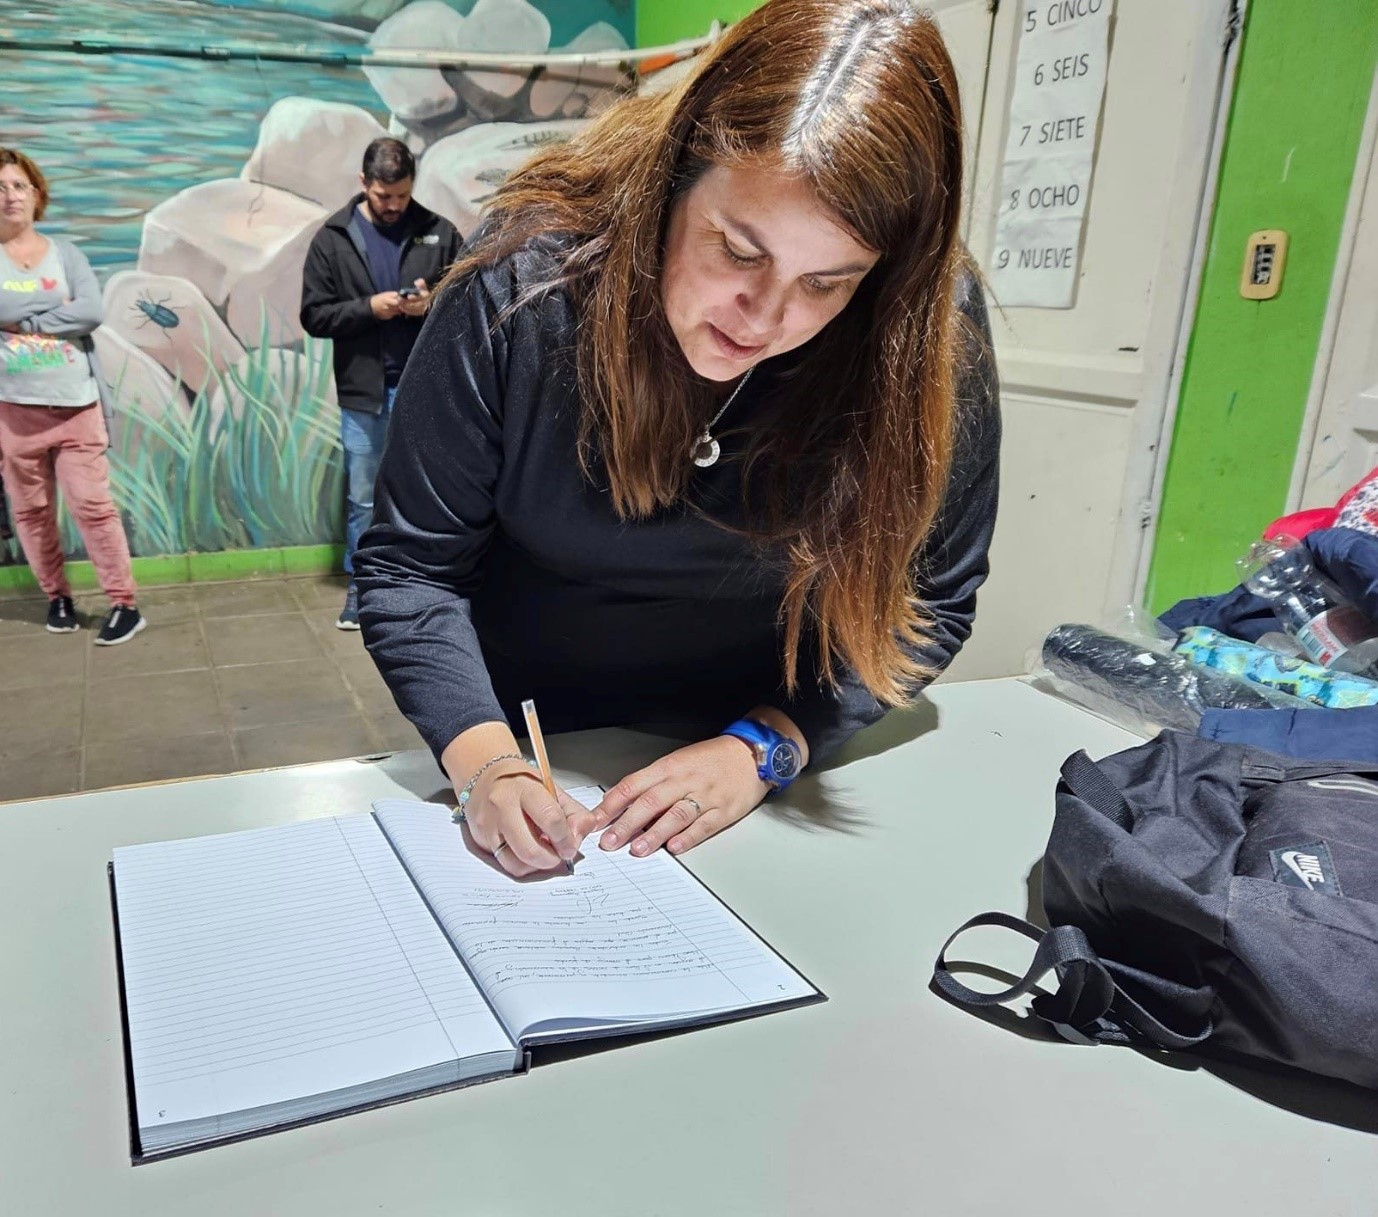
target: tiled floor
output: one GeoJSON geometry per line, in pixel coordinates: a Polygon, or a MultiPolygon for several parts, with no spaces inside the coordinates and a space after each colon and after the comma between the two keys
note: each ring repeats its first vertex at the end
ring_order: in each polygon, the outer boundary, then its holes
{"type": "Polygon", "coordinates": [[[139,600],[150,626],[128,643],[108,649],[91,645],[106,605],[98,593],[78,597],[77,609],[85,627],[78,634],[52,635],[44,630],[45,600],[0,599],[0,802],[142,782],[329,759],[422,746],[414,728],[398,713],[359,636],[333,627],[345,594],[343,578],[298,578],[143,589],[139,600]]]}

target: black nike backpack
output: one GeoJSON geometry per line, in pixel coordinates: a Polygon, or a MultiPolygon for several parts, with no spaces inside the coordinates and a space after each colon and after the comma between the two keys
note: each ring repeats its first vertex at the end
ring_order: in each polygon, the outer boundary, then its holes
{"type": "Polygon", "coordinates": [[[1027,995],[1051,971],[1058,987],[1033,999],[1032,1011],[1072,1041],[1121,1043],[1260,1058],[1378,1088],[1378,765],[1300,760],[1170,731],[1143,745],[1094,763],[1080,751],[1063,765],[1052,832],[1043,862],[1042,900],[1049,931],[997,912],[971,919],[947,940],[935,964],[933,983],[947,997],[967,1007],[992,1006],[1027,995]],[[1039,944],[1024,978],[1004,992],[980,993],[959,982],[948,969],[946,954],[958,934],[981,924],[1017,929],[1039,944]]]}

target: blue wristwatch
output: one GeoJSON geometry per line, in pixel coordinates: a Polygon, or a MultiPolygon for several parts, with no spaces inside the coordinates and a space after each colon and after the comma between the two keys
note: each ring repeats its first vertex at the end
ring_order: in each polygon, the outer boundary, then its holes
{"type": "Polygon", "coordinates": [[[725,728],[721,734],[742,740],[751,748],[756,759],[758,776],[776,791],[785,789],[799,774],[802,767],[802,753],[797,744],[787,736],[755,719],[740,719],[725,728]]]}

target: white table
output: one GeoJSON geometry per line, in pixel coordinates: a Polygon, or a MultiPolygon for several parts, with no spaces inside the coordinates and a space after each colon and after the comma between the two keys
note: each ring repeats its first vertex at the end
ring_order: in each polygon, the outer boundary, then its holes
{"type": "MultiPolygon", "coordinates": [[[[780,809],[761,812],[688,856],[693,870],[832,999],[824,1005],[540,1063],[529,1075],[131,1168],[106,864],[115,846],[366,809],[380,795],[435,796],[442,782],[428,755],[413,753],[0,806],[0,1213],[22,1217],[407,1214],[629,1217],[1014,1213],[1093,1214],[1366,1214],[1378,1211],[1378,1138],[1352,1128],[1302,1116],[1252,1093],[1378,1126],[1378,1105],[1324,1083],[1279,1082],[1262,1074],[1176,1069],[1115,1047],[1084,1048],[1009,1033],[950,1006],[928,991],[931,962],[946,933],[970,915],[991,908],[1025,912],[1028,876],[1046,841],[1059,762],[1079,746],[1097,756],[1139,742],[1127,733],[1012,680],[938,686],[925,707],[890,718],[852,742],[838,766],[798,783],[780,809]]],[[[563,779],[611,781],[664,746],[652,737],[610,730],[554,739],[551,751],[563,779]]],[[[1021,970],[1026,948],[986,930],[958,953],[1021,970]]]]}

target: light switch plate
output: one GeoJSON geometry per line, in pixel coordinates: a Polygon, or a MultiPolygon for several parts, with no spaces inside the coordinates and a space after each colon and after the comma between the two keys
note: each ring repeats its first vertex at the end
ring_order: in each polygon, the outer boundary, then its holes
{"type": "Polygon", "coordinates": [[[1251,234],[1247,242],[1241,278],[1240,295],[1250,300],[1265,300],[1275,298],[1280,291],[1288,244],[1288,234],[1282,230],[1261,230],[1251,234]]]}

